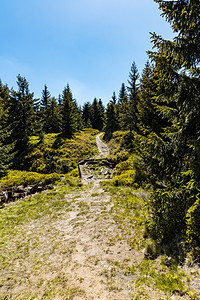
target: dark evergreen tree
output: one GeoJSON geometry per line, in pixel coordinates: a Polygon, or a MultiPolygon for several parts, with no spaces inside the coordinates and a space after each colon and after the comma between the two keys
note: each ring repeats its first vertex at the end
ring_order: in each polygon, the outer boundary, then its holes
{"type": "Polygon", "coordinates": [[[42,110],[46,110],[49,105],[51,96],[50,92],[49,92],[46,83],[42,92],[41,104],[41,108],[42,110]]]}
{"type": "Polygon", "coordinates": [[[10,132],[8,124],[9,102],[9,89],[5,84],[4,86],[0,79],[0,178],[4,175],[5,175],[13,157],[13,149],[14,145],[8,143],[11,132],[10,132]]]}
{"type": "Polygon", "coordinates": [[[102,130],[104,125],[104,119],[105,109],[101,99],[100,98],[98,103],[99,113],[99,130],[102,130]]]}
{"type": "MultiPolygon", "coordinates": [[[[11,164],[14,154],[13,150],[14,148],[14,144],[7,144],[8,137],[10,136],[11,132],[8,131],[8,128],[2,128],[0,125],[0,178],[5,175],[8,169],[11,164]]],[[[0,112],[0,117],[1,119],[2,115],[0,112]]]]}
{"type": "MultiPolygon", "coordinates": [[[[146,153],[149,158],[149,162],[148,167],[151,172],[153,180],[154,191],[151,204],[152,208],[153,218],[151,226],[151,233],[153,237],[158,238],[163,242],[170,241],[174,236],[185,237],[186,229],[186,216],[190,208],[195,203],[194,210],[200,207],[199,201],[200,175],[200,138],[199,134],[200,130],[200,73],[199,69],[200,55],[200,41],[199,18],[200,4],[198,0],[190,1],[183,0],[175,1],[167,1],[155,0],[163,12],[163,14],[170,23],[174,32],[176,35],[172,41],[162,39],[154,33],[152,36],[152,40],[157,51],[150,53],[150,57],[155,63],[154,73],[156,76],[156,91],[154,97],[157,111],[164,121],[164,125],[159,132],[152,132],[146,140],[142,139],[143,143],[146,143],[146,153]]],[[[200,246],[200,241],[197,237],[196,245],[200,246]]]]}
{"type": "Polygon", "coordinates": [[[82,110],[82,116],[84,124],[84,126],[90,128],[88,127],[92,127],[91,120],[91,104],[88,102],[84,104],[82,110]]]}
{"type": "Polygon", "coordinates": [[[52,132],[52,128],[49,127],[49,124],[52,123],[50,119],[51,117],[51,110],[52,112],[51,105],[51,96],[50,91],[49,93],[46,83],[42,91],[42,95],[40,103],[40,111],[39,113],[40,121],[42,124],[42,128],[45,133],[49,133],[52,132]]]}
{"type": "Polygon", "coordinates": [[[62,113],[62,126],[61,128],[63,135],[69,138],[71,138],[76,131],[77,129],[77,107],[76,103],[73,99],[72,93],[70,89],[69,84],[66,85],[68,86],[64,88],[63,92],[62,103],[63,101],[61,113],[62,113]]]}
{"type": "Polygon", "coordinates": [[[154,68],[153,64],[150,64],[148,60],[145,66],[144,71],[143,69],[142,76],[140,82],[139,96],[139,100],[137,108],[138,110],[138,126],[143,135],[147,136],[150,132],[159,132],[161,128],[162,128],[166,125],[162,124],[163,120],[159,115],[157,111],[156,110],[156,105],[154,97],[155,97],[157,85],[156,87],[156,78],[154,72],[154,68]]]}
{"type": "Polygon", "coordinates": [[[9,105],[10,91],[9,89],[6,84],[5,86],[0,79],[0,112],[1,116],[0,121],[0,126],[4,127],[8,125],[8,121],[9,105]]]}
{"type": "Polygon", "coordinates": [[[112,101],[115,106],[117,102],[117,98],[114,90],[112,97],[112,101]]]}
{"type": "Polygon", "coordinates": [[[35,126],[35,115],[34,106],[35,100],[33,97],[34,94],[29,92],[29,85],[26,79],[18,74],[17,79],[18,91],[11,90],[11,94],[9,104],[10,104],[8,122],[9,122],[11,131],[12,131],[11,140],[16,142],[15,146],[15,150],[19,154],[27,149],[30,136],[33,134],[35,126]]]}
{"type": "Polygon", "coordinates": [[[56,100],[54,97],[53,97],[48,100],[49,104],[47,109],[48,115],[46,119],[46,131],[44,132],[51,133],[58,133],[60,132],[61,124],[61,116],[60,109],[56,100]]]}
{"type": "Polygon", "coordinates": [[[129,86],[127,86],[128,94],[128,100],[127,104],[125,108],[125,111],[123,123],[125,128],[130,131],[135,130],[136,132],[138,128],[137,125],[138,121],[137,114],[138,116],[138,111],[137,109],[139,97],[138,96],[138,92],[139,82],[138,84],[139,75],[135,62],[133,62],[131,68],[131,70],[129,74],[129,81],[128,79],[129,86]]]}
{"type": "Polygon", "coordinates": [[[113,132],[115,132],[118,128],[117,111],[113,101],[110,101],[107,106],[105,120],[105,125],[104,129],[105,133],[104,138],[106,141],[110,140],[112,137],[113,132]]]}
{"type": "Polygon", "coordinates": [[[119,93],[118,102],[117,107],[116,105],[117,110],[117,114],[118,116],[120,129],[125,130],[127,130],[127,125],[126,118],[128,102],[128,97],[125,85],[123,82],[119,93]]]}
{"type": "Polygon", "coordinates": [[[120,90],[118,99],[118,103],[121,104],[123,103],[124,99],[127,99],[127,93],[126,88],[124,83],[123,82],[120,90]]]}
{"type": "Polygon", "coordinates": [[[100,104],[96,98],[95,98],[91,106],[91,119],[92,127],[95,129],[102,130],[103,126],[104,118],[103,113],[104,109],[101,101],[100,99],[100,104]]]}

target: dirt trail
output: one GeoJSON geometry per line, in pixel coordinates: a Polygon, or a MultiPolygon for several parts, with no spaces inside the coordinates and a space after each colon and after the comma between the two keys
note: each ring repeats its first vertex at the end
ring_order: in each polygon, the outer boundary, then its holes
{"type": "MultiPolygon", "coordinates": [[[[50,299],[97,300],[128,300],[133,298],[135,286],[134,275],[130,275],[125,272],[127,264],[131,263],[140,258],[135,251],[131,249],[111,214],[112,205],[110,195],[103,190],[99,184],[99,180],[88,181],[81,190],[72,192],[65,195],[65,201],[70,204],[67,209],[63,207],[60,211],[53,216],[47,214],[43,218],[36,220],[32,220],[25,226],[18,230],[15,237],[12,242],[8,247],[9,251],[17,255],[8,269],[10,273],[9,278],[12,284],[6,287],[0,284],[0,295],[9,295],[7,299],[50,299]]],[[[97,145],[102,157],[107,155],[109,151],[97,135],[97,145]]]]}
{"type": "Polygon", "coordinates": [[[99,153],[98,155],[92,158],[89,158],[80,162],[78,166],[81,178],[83,183],[86,184],[89,182],[94,181],[98,181],[102,179],[107,179],[112,172],[112,169],[107,165],[105,165],[105,161],[103,164],[103,159],[107,157],[109,154],[109,149],[107,145],[101,141],[100,136],[104,133],[102,133],[96,136],[96,142],[99,153]]]}
{"type": "Polygon", "coordinates": [[[99,152],[99,156],[101,157],[105,157],[109,155],[109,149],[107,145],[101,141],[100,136],[101,136],[104,134],[102,133],[98,135],[97,134],[96,141],[99,152]]]}
{"type": "MultiPolygon", "coordinates": [[[[133,278],[123,273],[123,269],[127,262],[137,259],[137,255],[130,247],[127,242],[123,237],[116,223],[112,217],[110,211],[113,205],[110,200],[110,195],[103,190],[99,185],[99,180],[93,175],[88,176],[85,172],[83,175],[83,182],[88,184],[86,190],[80,193],[73,204],[73,209],[68,218],[65,224],[59,222],[57,227],[68,236],[68,243],[75,245],[68,262],[67,275],[70,285],[74,286],[79,286],[83,293],[74,297],[73,300],[81,300],[85,299],[92,300],[126,300],[131,299],[134,292],[134,287],[133,278]]],[[[101,134],[96,137],[97,145],[101,158],[106,157],[109,153],[109,149],[100,139],[101,134]]]]}
{"type": "Polygon", "coordinates": [[[122,236],[115,222],[109,213],[112,206],[110,202],[110,196],[107,194],[96,183],[91,185],[88,189],[80,194],[73,204],[73,209],[66,220],[57,222],[54,226],[68,237],[66,243],[66,250],[69,245],[74,245],[70,255],[66,261],[67,268],[65,270],[70,286],[77,286],[83,291],[82,295],[73,297],[74,300],[83,299],[120,300],[131,299],[131,293],[133,293],[134,286],[132,282],[133,278],[123,275],[123,265],[127,263],[127,259],[136,259],[135,253],[130,248],[126,241],[122,236]]]}

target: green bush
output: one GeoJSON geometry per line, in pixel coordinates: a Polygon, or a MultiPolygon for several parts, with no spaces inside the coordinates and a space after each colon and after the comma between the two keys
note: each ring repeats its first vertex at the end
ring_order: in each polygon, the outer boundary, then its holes
{"type": "Polygon", "coordinates": [[[54,172],[61,173],[67,173],[76,168],[78,161],[82,159],[87,157],[91,157],[97,154],[97,149],[95,140],[95,136],[100,132],[98,130],[90,129],[86,129],[76,133],[71,139],[65,138],[59,134],[46,134],[42,142],[36,137],[31,137],[30,141],[30,145],[28,151],[20,159],[21,163],[15,167],[18,169],[42,173],[50,173],[54,172]]]}
{"type": "Polygon", "coordinates": [[[185,214],[187,202],[188,195],[185,190],[172,189],[162,188],[163,189],[158,189],[152,192],[149,204],[150,204],[150,209],[152,217],[151,222],[149,225],[150,235],[155,239],[165,242],[169,242],[177,235],[181,236],[185,234],[186,225],[185,224],[185,214]]]}
{"type": "Polygon", "coordinates": [[[198,199],[190,208],[187,213],[186,217],[187,231],[186,229],[187,238],[187,242],[195,258],[196,258],[200,259],[200,199],[198,199]]]}
{"type": "Polygon", "coordinates": [[[136,171],[134,170],[126,170],[126,171],[122,173],[123,174],[117,176],[112,180],[112,184],[115,186],[132,186],[136,187],[138,186],[135,180],[136,176],[136,171]]]}
{"type": "Polygon", "coordinates": [[[42,174],[34,172],[21,171],[15,170],[10,170],[7,175],[0,180],[0,188],[2,188],[14,186],[18,186],[23,184],[26,182],[30,185],[43,181],[47,184],[52,184],[61,179],[61,174],[54,173],[50,174],[42,174]]]}
{"type": "Polygon", "coordinates": [[[136,155],[131,155],[127,152],[122,152],[118,157],[121,161],[116,165],[115,169],[117,176],[113,179],[112,183],[116,186],[123,185],[128,186],[132,186],[136,187],[141,186],[146,182],[147,178],[144,166],[144,162],[143,162],[142,158],[136,155]]]}

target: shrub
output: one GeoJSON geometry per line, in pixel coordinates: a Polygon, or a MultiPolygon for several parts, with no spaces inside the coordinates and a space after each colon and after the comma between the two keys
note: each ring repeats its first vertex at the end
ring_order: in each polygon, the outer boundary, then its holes
{"type": "Polygon", "coordinates": [[[198,199],[190,208],[187,213],[186,218],[186,222],[187,228],[186,232],[187,236],[187,242],[195,258],[196,258],[200,259],[200,199],[198,199]]]}
{"type": "Polygon", "coordinates": [[[116,186],[133,186],[137,187],[137,183],[135,182],[136,172],[135,170],[128,170],[122,173],[122,174],[117,176],[112,180],[112,184],[116,186]]]}
{"type": "Polygon", "coordinates": [[[0,180],[0,188],[2,188],[14,186],[18,186],[24,184],[26,181],[29,185],[34,184],[43,181],[47,184],[52,184],[59,180],[60,180],[61,175],[56,173],[48,174],[42,174],[34,172],[21,171],[15,170],[10,170],[7,175],[0,180]]]}

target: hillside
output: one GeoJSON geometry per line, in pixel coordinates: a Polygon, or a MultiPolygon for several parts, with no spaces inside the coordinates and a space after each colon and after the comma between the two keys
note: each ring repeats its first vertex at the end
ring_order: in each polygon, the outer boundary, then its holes
{"type": "MultiPolygon", "coordinates": [[[[198,299],[199,291],[199,269],[197,265],[190,266],[189,261],[180,266],[173,259],[163,254],[155,259],[149,259],[145,258],[146,249],[149,242],[145,237],[145,225],[148,220],[148,193],[143,189],[133,189],[133,187],[124,186],[116,187],[108,180],[103,184],[102,179],[97,176],[98,166],[91,167],[89,171],[95,175],[85,178],[82,185],[78,179],[72,183],[73,175],[67,175],[68,179],[56,186],[54,190],[45,192],[10,204],[0,211],[0,252],[0,299],[72,299],[76,300],[93,299],[119,300],[138,299],[198,299]]],[[[105,152],[101,152],[101,160],[105,159],[105,152]]],[[[113,143],[117,145],[115,136],[113,143]]]]}

